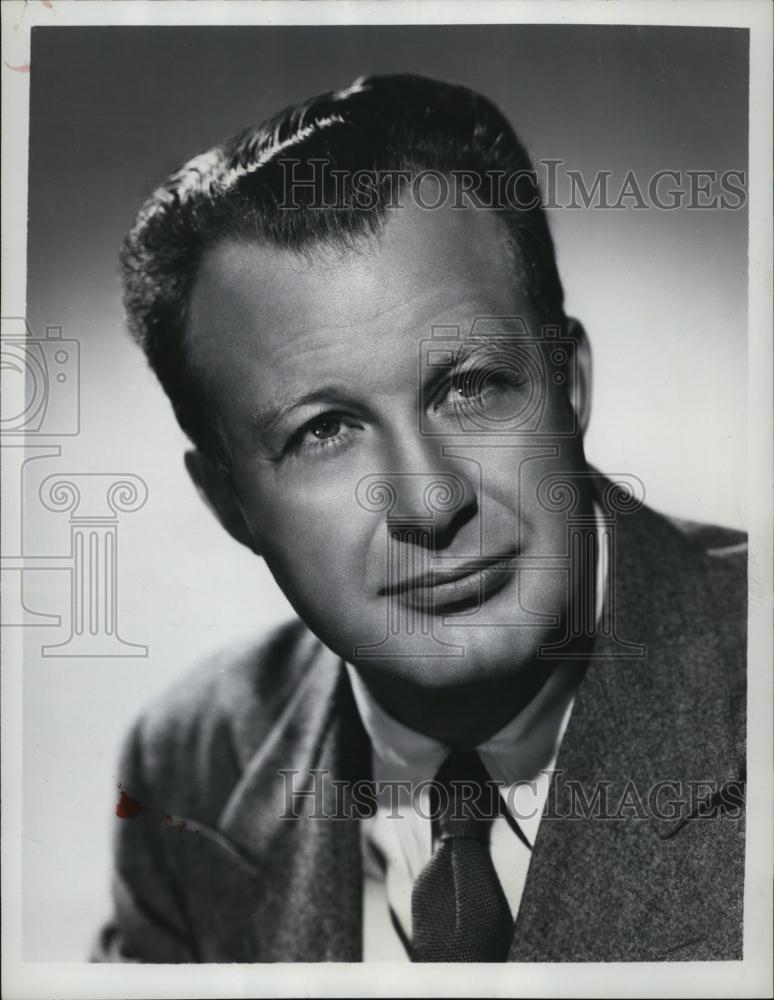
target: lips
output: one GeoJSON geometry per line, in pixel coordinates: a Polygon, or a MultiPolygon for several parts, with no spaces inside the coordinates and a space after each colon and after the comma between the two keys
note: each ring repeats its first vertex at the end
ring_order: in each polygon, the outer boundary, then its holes
{"type": "Polygon", "coordinates": [[[482,603],[504,587],[512,576],[513,560],[517,552],[513,549],[501,555],[470,560],[453,567],[441,567],[384,588],[380,593],[385,596],[395,596],[403,603],[416,609],[431,613],[442,613],[454,609],[460,610],[477,603],[482,603]]]}

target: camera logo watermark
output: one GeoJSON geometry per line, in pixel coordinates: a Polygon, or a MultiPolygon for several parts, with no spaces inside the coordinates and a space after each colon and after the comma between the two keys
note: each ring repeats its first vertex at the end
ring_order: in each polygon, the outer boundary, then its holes
{"type": "Polygon", "coordinates": [[[147,485],[137,474],[82,471],[45,475],[45,463],[63,456],[59,439],[71,439],[82,433],[82,399],[81,346],[77,338],[65,337],[61,326],[48,326],[44,337],[36,337],[23,317],[3,317],[0,356],[3,384],[3,409],[0,434],[3,462],[3,502],[6,513],[0,571],[2,575],[2,627],[66,628],[67,636],[61,641],[41,645],[42,657],[146,657],[148,646],[123,640],[118,631],[119,606],[118,587],[119,522],[121,515],[139,510],[147,502],[147,485]],[[50,597],[48,586],[30,585],[54,572],[66,573],[69,584],[69,603],[65,616],[29,606],[28,591],[33,591],[38,602],[50,597]],[[29,541],[41,533],[42,517],[69,512],[70,543],[64,551],[29,546],[29,541]]]}
{"type": "MultiPolygon", "coordinates": [[[[61,566],[69,571],[71,580],[70,635],[63,643],[42,646],[42,656],[85,657],[147,656],[148,646],[124,641],[118,634],[118,552],[119,514],[138,511],[147,501],[147,486],[139,476],[92,473],[81,474],[51,475],[40,486],[40,500],[48,511],[69,513],[70,551],[59,559],[61,566]]],[[[49,568],[54,560],[48,559],[49,568]]]]}
{"type": "Polygon", "coordinates": [[[21,407],[11,405],[11,413],[5,407],[0,422],[0,433],[5,437],[33,434],[59,436],[78,435],[80,428],[80,346],[77,340],[63,337],[61,326],[47,326],[45,338],[35,339],[22,318],[2,319],[2,351],[0,355],[0,364],[6,380],[10,374],[16,375],[22,388],[21,407]]]}
{"type": "Polygon", "coordinates": [[[355,499],[360,508],[382,521],[384,566],[380,595],[385,598],[385,633],[379,641],[354,645],[354,661],[370,658],[465,657],[467,628],[540,629],[537,656],[543,660],[644,657],[645,647],[620,635],[616,606],[619,553],[616,539],[622,519],[636,513],[644,504],[645,488],[640,478],[627,473],[604,477],[586,468],[572,468],[579,458],[562,459],[563,450],[575,447],[583,431],[577,406],[568,404],[574,386],[581,382],[578,339],[552,323],[532,334],[525,316],[476,316],[465,331],[458,325],[432,326],[430,337],[419,342],[417,381],[419,396],[417,435],[433,465],[426,471],[369,473],[357,483],[355,499]],[[538,596],[547,588],[565,595],[548,606],[538,596]],[[489,599],[502,591],[508,595],[494,609],[489,599]]]}
{"type": "Polygon", "coordinates": [[[524,316],[476,316],[466,331],[458,325],[432,325],[431,336],[420,343],[419,386],[433,384],[433,373],[450,372],[452,386],[456,393],[454,401],[454,427],[434,423],[432,405],[423,406],[420,411],[420,433],[424,436],[476,435],[519,435],[560,437],[577,435],[580,430],[576,412],[570,408],[565,414],[566,423],[546,429],[543,421],[549,391],[577,382],[577,343],[571,338],[562,335],[561,326],[546,323],[533,335],[524,316]]]}

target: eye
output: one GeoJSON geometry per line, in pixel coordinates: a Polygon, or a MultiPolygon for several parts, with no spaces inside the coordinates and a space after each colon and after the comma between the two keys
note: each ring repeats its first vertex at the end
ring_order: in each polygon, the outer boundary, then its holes
{"type": "Polygon", "coordinates": [[[342,427],[342,423],[340,418],[334,415],[326,415],[316,419],[306,426],[306,432],[321,442],[336,437],[340,434],[342,427]]]}
{"type": "Polygon", "coordinates": [[[463,373],[456,378],[453,387],[453,391],[460,397],[464,399],[472,398],[480,393],[483,387],[482,382],[486,382],[486,379],[482,379],[478,371],[463,373]]]}
{"type": "Polygon", "coordinates": [[[467,404],[479,402],[493,393],[501,392],[506,386],[506,380],[496,368],[491,366],[473,368],[453,374],[440,403],[440,408],[464,406],[467,404]]]}
{"type": "Polygon", "coordinates": [[[353,434],[362,427],[358,422],[342,413],[330,411],[318,415],[307,422],[291,437],[285,452],[298,455],[319,452],[330,449],[330,454],[354,442],[353,434]]]}

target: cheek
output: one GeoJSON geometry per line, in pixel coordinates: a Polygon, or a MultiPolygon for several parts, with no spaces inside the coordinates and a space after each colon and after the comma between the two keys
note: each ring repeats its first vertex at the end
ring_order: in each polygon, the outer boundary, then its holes
{"type": "Polygon", "coordinates": [[[485,530],[493,528],[492,519],[505,516],[517,526],[522,543],[536,553],[540,551],[547,555],[556,554],[565,549],[569,513],[582,514],[590,510],[590,480],[584,474],[586,466],[581,436],[567,437],[536,435],[522,437],[512,443],[503,440],[497,447],[480,451],[480,470],[483,498],[482,511],[485,530]],[[568,496],[575,497],[568,508],[564,501],[568,496]]]}
{"type": "Polygon", "coordinates": [[[346,487],[327,485],[323,488],[308,486],[301,491],[278,482],[269,489],[251,490],[244,507],[251,534],[258,550],[264,558],[283,589],[297,595],[308,593],[317,595],[326,584],[339,589],[361,586],[361,567],[365,567],[373,521],[356,505],[353,489],[351,499],[346,487]]]}

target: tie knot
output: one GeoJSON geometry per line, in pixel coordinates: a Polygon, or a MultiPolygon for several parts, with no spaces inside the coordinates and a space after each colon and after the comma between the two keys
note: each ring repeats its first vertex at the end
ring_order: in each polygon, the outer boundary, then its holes
{"type": "Polygon", "coordinates": [[[431,808],[435,832],[443,839],[458,837],[488,842],[491,823],[500,813],[500,798],[497,784],[491,779],[476,750],[453,751],[438,770],[432,789],[431,808]]]}

